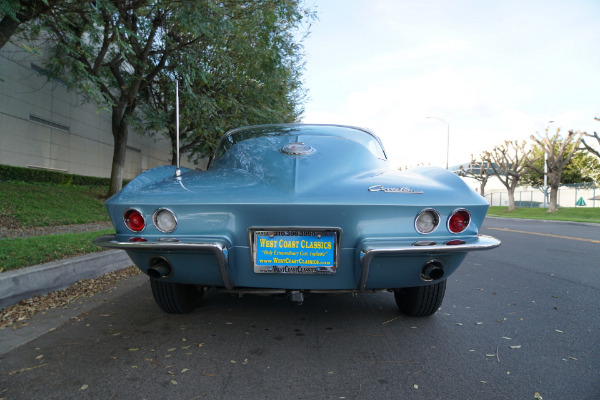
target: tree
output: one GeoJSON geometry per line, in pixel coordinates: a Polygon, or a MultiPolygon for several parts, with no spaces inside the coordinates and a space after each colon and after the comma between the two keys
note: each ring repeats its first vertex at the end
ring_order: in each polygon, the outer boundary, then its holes
{"type": "MultiPolygon", "coordinates": [[[[63,71],[62,76],[71,76],[71,83],[92,101],[111,110],[114,148],[109,195],[121,189],[129,126],[139,118],[139,107],[143,100],[141,94],[154,84],[161,73],[173,78],[177,60],[190,61],[191,48],[203,47],[218,53],[221,37],[228,37],[230,30],[234,29],[236,14],[231,14],[232,9],[241,13],[264,7],[278,10],[285,2],[297,6],[294,0],[233,1],[210,2],[200,0],[183,2],[176,0],[153,1],[145,0],[124,2],[117,0],[97,0],[93,2],[70,2],[61,7],[53,8],[42,20],[50,37],[57,45],[50,63],[50,70],[56,73],[63,71]]],[[[192,60],[197,64],[202,65],[202,60],[192,60]]]]}
{"type": "Polygon", "coordinates": [[[498,178],[507,189],[509,200],[508,210],[515,210],[514,192],[521,177],[526,174],[533,159],[532,151],[525,149],[526,145],[525,141],[521,142],[515,141],[506,141],[503,145],[497,146],[490,152],[484,153],[490,162],[491,167],[498,178]]]}
{"type": "MultiPolygon", "coordinates": [[[[561,184],[572,184],[592,182],[600,182],[600,160],[592,155],[584,151],[576,151],[569,162],[563,168],[561,179],[561,184]]],[[[543,185],[544,177],[543,171],[544,169],[544,152],[537,144],[533,149],[533,153],[536,159],[531,168],[522,178],[520,182],[528,185],[540,187],[543,185]]],[[[567,151],[571,150],[572,145],[569,145],[567,151]]]]}
{"type": "MultiPolygon", "coordinates": [[[[558,210],[557,200],[558,194],[558,189],[561,183],[562,174],[565,166],[573,158],[582,139],[583,133],[579,132],[569,131],[567,137],[563,139],[560,135],[560,128],[558,128],[555,134],[551,136],[549,134],[549,126],[545,131],[545,136],[538,135],[539,137],[532,135],[531,138],[542,150],[545,155],[547,170],[547,175],[551,188],[548,212],[551,213],[558,210]]],[[[530,162],[529,167],[535,170],[543,175],[543,171],[530,162]]]]}
{"type": "Polygon", "coordinates": [[[2,48],[10,39],[17,30],[21,24],[25,23],[35,18],[48,11],[56,5],[64,1],[56,0],[0,0],[0,48],[2,48]]]}
{"type": "Polygon", "coordinates": [[[161,70],[167,67],[170,56],[183,48],[213,34],[207,26],[220,21],[214,21],[218,11],[212,3],[167,1],[157,2],[144,1],[126,2],[114,0],[98,0],[94,2],[70,3],[64,7],[56,7],[43,18],[44,25],[56,46],[50,62],[53,71],[65,71],[62,75],[71,77],[71,84],[78,88],[89,99],[111,110],[114,147],[109,196],[121,189],[130,122],[136,117],[136,111],[139,104],[139,93],[147,87],[161,70]]]}
{"type": "Polygon", "coordinates": [[[299,105],[303,99],[304,91],[300,89],[300,68],[301,48],[288,33],[307,15],[305,10],[299,9],[294,1],[281,1],[279,7],[233,7],[228,10],[231,25],[229,30],[208,47],[201,43],[195,44],[180,54],[173,71],[162,71],[145,93],[145,102],[141,130],[148,133],[159,132],[167,136],[172,143],[173,163],[176,153],[174,91],[173,79],[180,81],[180,96],[182,106],[180,110],[180,151],[198,159],[211,153],[223,132],[236,126],[282,122],[296,122],[301,112],[299,105]]]}
{"type": "MultiPolygon", "coordinates": [[[[582,145],[583,143],[585,149],[592,154],[600,158],[600,151],[591,147],[588,143],[585,142],[585,139],[582,139],[582,145]]],[[[595,138],[600,146],[600,137],[596,131],[592,134],[585,132],[584,135],[588,137],[595,138]]],[[[596,117],[595,120],[600,121],[600,118],[596,117]]]]}
{"type": "Polygon", "coordinates": [[[489,153],[485,152],[481,154],[480,159],[482,161],[476,161],[472,154],[471,157],[471,161],[465,170],[462,165],[460,168],[460,174],[474,179],[480,183],[480,192],[481,196],[485,196],[485,187],[490,176],[496,175],[491,166],[490,158],[489,157],[489,153]]]}

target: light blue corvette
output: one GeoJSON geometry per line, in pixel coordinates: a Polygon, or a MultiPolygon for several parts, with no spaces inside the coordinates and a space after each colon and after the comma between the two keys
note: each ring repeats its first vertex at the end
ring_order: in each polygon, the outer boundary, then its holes
{"type": "Polygon", "coordinates": [[[344,126],[284,124],[237,128],[222,137],[206,171],[180,170],[173,166],[158,167],[141,174],[105,203],[117,234],[97,238],[94,242],[101,247],[124,249],[139,268],[149,276],[154,297],[160,307],[168,313],[184,313],[193,310],[208,287],[239,293],[289,293],[294,300],[301,301],[305,292],[364,292],[391,290],[401,311],[411,316],[427,316],[436,312],[443,300],[447,280],[470,251],[491,249],[500,245],[498,239],[477,234],[488,208],[487,201],[468,187],[459,177],[441,168],[423,168],[400,172],[390,169],[380,140],[368,130],[344,126]]]}

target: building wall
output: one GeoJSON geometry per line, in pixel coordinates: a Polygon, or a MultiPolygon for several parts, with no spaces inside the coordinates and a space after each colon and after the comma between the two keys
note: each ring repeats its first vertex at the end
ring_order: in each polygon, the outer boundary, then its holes
{"type": "MultiPolygon", "coordinates": [[[[48,80],[43,73],[43,60],[39,56],[8,43],[0,51],[0,164],[24,167],[51,169],[87,176],[110,177],[113,149],[110,111],[100,109],[97,105],[87,103],[74,91],[68,89],[60,79],[48,80]]],[[[152,138],[138,134],[130,129],[128,141],[124,178],[131,179],[143,171],[161,165],[170,164],[170,144],[165,138],[157,136],[152,138]]],[[[182,165],[191,168],[197,167],[182,158],[182,165]]]]}

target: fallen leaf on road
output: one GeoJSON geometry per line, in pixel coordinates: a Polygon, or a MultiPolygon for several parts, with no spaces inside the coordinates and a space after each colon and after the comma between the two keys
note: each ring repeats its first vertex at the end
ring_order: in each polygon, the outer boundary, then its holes
{"type": "Polygon", "coordinates": [[[49,365],[49,363],[45,363],[37,366],[32,367],[24,368],[10,372],[9,371],[9,375],[14,375],[19,373],[26,372],[32,370],[49,365]]]}
{"type": "Polygon", "coordinates": [[[403,316],[398,316],[394,318],[389,320],[382,323],[383,324],[381,325],[386,324],[395,320],[402,317],[403,316]]]}
{"type": "Polygon", "coordinates": [[[20,322],[30,318],[37,313],[65,306],[81,298],[90,297],[96,293],[101,292],[106,292],[113,289],[116,283],[124,279],[141,273],[137,267],[132,266],[121,270],[110,272],[102,276],[97,278],[81,280],[73,284],[66,289],[49,293],[43,296],[36,296],[7,307],[0,310],[0,328],[12,326],[14,330],[27,324],[21,324],[20,322]]]}

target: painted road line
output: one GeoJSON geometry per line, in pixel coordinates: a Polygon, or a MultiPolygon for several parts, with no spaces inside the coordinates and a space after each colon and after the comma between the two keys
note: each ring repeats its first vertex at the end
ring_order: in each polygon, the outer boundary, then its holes
{"type": "Polygon", "coordinates": [[[563,239],[581,241],[587,242],[596,243],[600,244],[600,240],[573,237],[550,234],[548,234],[516,230],[505,228],[488,228],[486,229],[495,230],[519,233],[534,235],[549,237],[563,239]]]}

